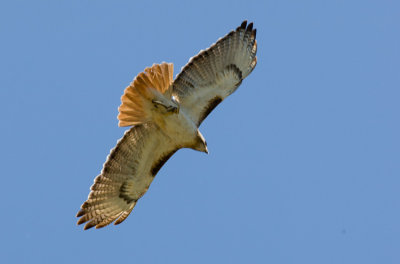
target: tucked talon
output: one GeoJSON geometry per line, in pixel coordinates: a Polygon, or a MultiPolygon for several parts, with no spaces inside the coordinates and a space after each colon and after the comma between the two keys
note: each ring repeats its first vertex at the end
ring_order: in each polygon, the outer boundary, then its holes
{"type": "Polygon", "coordinates": [[[179,106],[171,105],[167,105],[167,104],[162,102],[158,100],[152,100],[152,102],[155,108],[159,108],[159,106],[162,106],[165,110],[166,112],[179,113],[179,106]]]}
{"type": "Polygon", "coordinates": [[[172,112],[178,114],[179,112],[179,107],[173,106],[169,106],[167,109],[168,112],[172,112]]]}

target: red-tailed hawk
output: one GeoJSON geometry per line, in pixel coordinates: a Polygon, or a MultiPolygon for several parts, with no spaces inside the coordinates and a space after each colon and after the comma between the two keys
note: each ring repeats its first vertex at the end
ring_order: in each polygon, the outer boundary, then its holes
{"type": "Polygon", "coordinates": [[[256,66],[257,57],[256,29],[253,29],[253,23],[247,24],[246,20],[238,28],[219,40],[209,48],[192,57],[173,81],[173,64],[167,63],[156,64],[140,73],[125,90],[121,99],[122,103],[119,109],[119,126],[132,126],[118,142],[115,148],[111,150],[100,174],[95,179],[87,200],[82,204],[81,209],[77,214],[79,225],[87,222],[83,229],[88,229],[92,227],[101,228],[113,222],[118,225],[125,220],[134,208],[137,202],[146,192],[157,173],[167,160],[177,151],[182,148],[189,148],[199,151],[208,153],[206,142],[198,128],[202,122],[215,107],[238,88],[244,78],[248,76],[256,66]]]}

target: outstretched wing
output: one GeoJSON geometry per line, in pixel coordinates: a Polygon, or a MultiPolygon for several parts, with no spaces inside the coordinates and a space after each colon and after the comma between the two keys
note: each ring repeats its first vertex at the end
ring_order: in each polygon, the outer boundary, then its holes
{"type": "Polygon", "coordinates": [[[94,226],[98,228],[104,227],[114,221],[117,225],[126,219],[136,204],[137,200],[145,194],[158,171],[164,164],[178,149],[170,141],[159,129],[154,123],[146,123],[144,124],[136,125],[126,132],[122,139],[119,140],[115,148],[112,149],[103,167],[101,174],[96,177],[92,186],[87,201],[83,203],[76,217],[80,217],[78,224],[86,223],[84,230],[94,226]]]}
{"type": "Polygon", "coordinates": [[[235,91],[245,77],[249,75],[257,64],[256,53],[257,49],[256,36],[256,29],[253,29],[253,22],[248,25],[246,20],[238,28],[219,40],[209,48],[192,57],[187,65],[183,67],[173,83],[173,89],[172,93],[182,107],[184,107],[196,124],[199,125],[218,104],[235,91]]]}

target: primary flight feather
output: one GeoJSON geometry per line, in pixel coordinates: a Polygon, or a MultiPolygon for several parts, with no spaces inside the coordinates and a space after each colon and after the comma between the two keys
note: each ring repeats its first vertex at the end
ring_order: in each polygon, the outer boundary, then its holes
{"type": "Polygon", "coordinates": [[[173,64],[167,63],[155,64],[136,76],[132,83],[126,88],[122,97],[118,116],[119,126],[132,126],[118,142],[115,148],[111,150],[100,174],[95,179],[87,200],[83,203],[77,215],[79,224],[85,223],[84,230],[93,227],[100,228],[112,223],[119,224],[127,218],[140,198],[145,194],[157,173],[169,158],[178,150],[182,148],[191,148],[195,150],[208,153],[206,141],[198,129],[201,123],[215,107],[238,88],[244,78],[248,76],[256,66],[257,61],[256,54],[257,50],[256,31],[253,27],[253,23],[247,24],[246,20],[238,28],[219,40],[209,48],[192,57],[173,81],[173,64]]]}

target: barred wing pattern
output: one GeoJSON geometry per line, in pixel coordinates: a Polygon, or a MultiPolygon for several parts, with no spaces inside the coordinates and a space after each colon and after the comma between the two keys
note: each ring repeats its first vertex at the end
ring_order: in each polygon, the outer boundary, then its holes
{"type": "Polygon", "coordinates": [[[198,126],[218,104],[235,91],[241,83],[252,71],[256,65],[257,61],[256,54],[257,50],[256,33],[256,29],[253,29],[253,22],[248,25],[246,20],[238,28],[219,40],[209,48],[192,57],[187,65],[183,67],[173,83],[173,94],[182,107],[184,107],[198,126]]]}
{"type": "MultiPolygon", "coordinates": [[[[145,194],[158,171],[171,156],[182,147],[176,134],[167,134],[159,124],[168,121],[164,116],[157,116],[157,123],[151,117],[153,102],[150,98],[152,94],[150,90],[146,90],[150,82],[161,93],[172,95],[183,111],[188,116],[198,127],[211,111],[222,101],[236,90],[243,80],[252,72],[257,62],[256,54],[257,50],[256,33],[252,23],[248,24],[246,20],[238,28],[219,40],[208,49],[200,52],[197,56],[193,57],[177,76],[171,87],[172,75],[172,64],[165,63],[146,68],[144,73],[139,74],[132,84],[125,90],[119,115],[120,125],[133,125],[118,142],[107,158],[100,175],[96,177],[90,191],[87,201],[83,203],[77,215],[79,224],[85,223],[84,230],[92,227],[101,228],[111,223],[118,224],[127,218],[135,206],[137,201],[145,194]]],[[[183,132],[187,131],[183,125],[183,132]]]]}
{"type": "Polygon", "coordinates": [[[86,223],[84,230],[93,227],[100,228],[109,224],[114,221],[118,224],[125,220],[133,209],[136,204],[137,200],[145,194],[158,171],[162,166],[177,150],[174,144],[170,143],[168,138],[154,125],[150,123],[146,124],[137,125],[128,130],[123,137],[111,151],[104,165],[101,174],[96,177],[92,186],[87,201],[83,203],[76,217],[80,217],[78,224],[86,223]]]}

